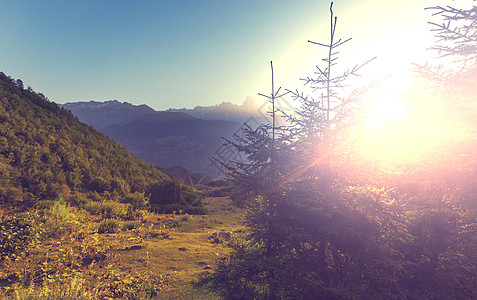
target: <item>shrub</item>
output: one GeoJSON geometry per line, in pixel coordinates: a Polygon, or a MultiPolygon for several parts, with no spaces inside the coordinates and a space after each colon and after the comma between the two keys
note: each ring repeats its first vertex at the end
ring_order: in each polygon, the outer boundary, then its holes
{"type": "Polygon", "coordinates": [[[120,230],[120,221],[115,219],[109,219],[102,221],[99,226],[97,231],[101,234],[102,233],[118,233],[120,230]]]}
{"type": "Polygon", "coordinates": [[[37,203],[38,209],[44,209],[48,210],[55,205],[55,201],[53,200],[41,200],[37,203]]]}
{"type": "Polygon", "coordinates": [[[35,221],[35,216],[29,213],[27,213],[17,216],[9,216],[0,222],[0,261],[9,259],[14,260],[20,255],[26,251],[36,238],[35,221]]]}
{"type": "Polygon", "coordinates": [[[85,205],[84,209],[88,212],[93,215],[101,215],[104,219],[109,218],[115,218],[120,217],[125,214],[124,213],[124,207],[119,203],[111,201],[105,201],[101,202],[90,202],[85,205]]]}
{"type": "Polygon", "coordinates": [[[149,197],[151,205],[161,205],[174,204],[176,203],[184,205],[201,206],[201,201],[204,196],[203,192],[198,191],[190,186],[185,185],[181,183],[176,180],[165,180],[151,185],[147,188],[146,195],[149,197]]]}
{"type": "Polygon", "coordinates": [[[77,193],[76,193],[70,198],[69,202],[70,200],[71,205],[81,208],[84,208],[85,206],[89,201],[89,200],[85,195],[77,193]]]}
{"type": "Polygon", "coordinates": [[[124,223],[122,227],[123,232],[124,231],[133,230],[139,227],[140,224],[137,222],[127,222],[129,223],[124,223]]]}
{"type": "Polygon", "coordinates": [[[134,192],[136,193],[126,195],[126,196],[121,199],[122,204],[123,203],[128,203],[132,210],[134,210],[147,209],[149,205],[149,200],[147,196],[146,197],[144,193],[134,192]]]}
{"type": "Polygon", "coordinates": [[[182,213],[192,215],[204,215],[208,214],[208,210],[205,207],[201,206],[192,206],[182,205],[175,203],[177,204],[162,205],[158,205],[152,206],[152,208],[156,213],[160,213],[171,214],[174,212],[177,212],[182,211],[182,213]]]}
{"type": "Polygon", "coordinates": [[[95,192],[101,193],[110,189],[110,185],[106,180],[101,177],[97,177],[91,181],[87,184],[87,188],[92,191],[97,191],[95,192]]]}
{"type": "Polygon", "coordinates": [[[63,197],[59,197],[59,201],[54,201],[54,204],[50,207],[49,212],[49,213],[54,219],[64,221],[68,221],[70,218],[69,212],[63,197]]]}

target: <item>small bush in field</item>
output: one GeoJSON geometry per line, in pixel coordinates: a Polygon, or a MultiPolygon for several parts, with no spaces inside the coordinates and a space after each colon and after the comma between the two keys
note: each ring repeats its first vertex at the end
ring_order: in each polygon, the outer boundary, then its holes
{"type": "Polygon", "coordinates": [[[147,196],[143,193],[136,192],[134,193],[126,195],[123,199],[122,197],[121,202],[124,203],[128,203],[132,210],[143,210],[148,208],[149,204],[149,200],[147,196]]]}
{"type": "Polygon", "coordinates": [[[57,220],[67,221],[70,219],[70,215],[64,199],[60,196],[59,200],[53,202],[55,203],[50,207],[49,212],[50,216],[57,220]]]}
{"type": "Polygon", "coordinates": [[[84,208],[86,211],[93,215],[100,215],[104,217],[102,218],[115,218],[120,217],[124,213],[122,205],[119,203],[111,201],[104,201],[102,202],[90,202],[85,205],[84,208]]]}
{"type": "Polygon", "coordinates": [[[71,205],[81,208],[84,208],[86,204],[90,201],[86,196],[82,194],[76,193],[71,197],[69,201],[70,201],[71,205]]]}
{"type": "Polygon", "coordinates": [[[8,216],[0,222],[0,260],[14,260],[28,249],[29,246],[33,243],[36,238],[35,220],[35,216],[29,213],[28,213],[17,216],[8,216]]]}
{"type": "Polygon", "coordinates": [[[85,280],[76,278],[71,279],[70,283],[62,285],[54,284],[39,286],[34,285],[33,283],[29,286],[21,286],[15,289],[15,299],[43,300],[48,299],[77,300],[91,300],[92,298],[89,293],[85,289],[85,280]]]}
{"type": "Polygon", "coordinates": [[[181,183],[176,180],[166,180],[150,185],[147,189],[146,194],[149,198],[150,205],[162,205],[177,204],[191,206],[201,206],[203,202],[201,202],[204,197],[204,193],[193,188],[185,185],[181,183]]]}
{"type": "Polygon", "coordinates": [[[98,233],[118,233],[120,230],[120,221],[119,221],[115,219],[108,219],[101,222],[98,228],[98,233]]]}
{"type": "Polygon", "coordinates": [[[122,229],[124,231],[132,230],[137,228],[141,225],[137,222],[130,222],[123,224],[122,229]]]}
{"type": "Polygon", "coordinates": [[[51,208],[51,207],[55,205],[55,201],[53,200],[40,200],[42,201],[38,201],[37,205],[38,209],[47,209],[47,210],[51,208]]]}

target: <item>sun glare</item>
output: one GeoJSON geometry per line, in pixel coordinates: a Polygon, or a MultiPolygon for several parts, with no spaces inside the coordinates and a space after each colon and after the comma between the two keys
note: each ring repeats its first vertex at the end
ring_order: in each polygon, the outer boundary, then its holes
{"type": "Polygon", "coordinates": [[[369,105],[367,117],[363,120],[363,124],[355,136],[355,149],[361,158],[373,161],[384,167],[406,166],[431,160],[435,157],[442,155],[442,151],[451,145],[461,143],[468,139],[468,131],[466,125],[459,121],[460,117],[450,113],[447,108],[434,98],[427,98],[423,95],[414,95],[406,98],[390,96],[378,99],[369,105]]]}
{"type": "Polygon", "coordinates": [[[367,117],[364,121],[364,125],[367,130],[372,131],[376,130],[380,126],[386,123],[392,122],[393,123],[397,122],[404,118],[407,112],[407,108],[406,104],[404,100],[397,97],[397,95],[391,92],[391,93],[382,94],[379,98],[372,102],[368,106],[367,113],[367,117]]]}

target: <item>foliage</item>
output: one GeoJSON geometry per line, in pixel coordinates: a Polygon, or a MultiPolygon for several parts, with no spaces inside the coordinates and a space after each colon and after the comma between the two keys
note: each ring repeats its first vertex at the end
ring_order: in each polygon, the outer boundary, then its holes
{"type": "Polygon", "coordinates": [[[120,223],[118,220],[114,219],[107,219],[103,221],[102,221],[99,226],[98,229],[98,233],[116,233],[120,231],[120,223]]]}
{"type": "Polygon", "coordinates": [[[146,189],[146,196],[150,199],[149,201],[152,209],[158,212],[172,213],[172,210],[178,209],[175,211],[183,210],[188,213],[192,214],[197,213],[201,214],[206,213],[206,209],[202,209],[202,200],[204,197],[204,193],[189,186],[185,185],[174,179],[175,180],[166,180],[152,184],[146,189]]]}
{"type": "Polygon", "coordinates": [[[85,280],[80,279],[76,277],[71,280],[70,284],[58,286],[53,286],[44,285],[40,287],[30,284],[28,287],[15,290],[14,299],[18,300],[22,299],[41,300],[54,300],[58,299],[67,300],[88,300],[92,299],[91,295],[85,290],[85,280]]]}
{"type": "Polygon", "coordinates": [[[136,193],[126,195],[126,196],[122,198],[120,202],[126,203],[129,204],[130,209],[135,210],[147,209],[149,206],[149,202],[148,197],[145,196],[144,193],[134,192],[136,193]]]}
{"type": "MultiPolygon", "coordinates": [[[[475,246],[476,219],[474,213],[459,205],[457,200],[462,197],[453,191],[448,177],[437,180],[438,176],[408,178],[408,180],[419,179],[415,190],[407,190],[398,184],[404,178],[368,181],[366,177],[358,178],[349,177],[343,159],[347,154],[344,136],[348,127],[353,125],[364,89],[353,90],[347,97],[342,96],[344,80],[354,75],[362,67],[356,67],[340,75],[333,73],[337,52],[335,48],[346,42],[334,38],[336,22],[331,6],[331,44],[312,43],[330,48],[329,56],[323,60],[328,65],[323,68],[318,67],[317,78],[306,77],[305,82],[314,92],[322,91],[321,95],[313,97],[300,92],[290,92],[302,105],[295,117],[291,117],[292,126],[285,129],[265,124],[257,128],[245,127],[243,138],[228,142],[247,158],[247,162],[226,164],[231,180],[239,189],[247,205],[245,224],[250,230],[247,243],[236,245],[230,261],[221,263],[216,271],[202,279],[201,284],[229,299],[394,299],[475,298],[476,269],[475,246]],[[422,206],[412,205],[417,200],[422,206]]],[[[274,101],[273,72],[272,68],[272,96],[268,98],[274,101]]]]}
{"type": "MultiPolygon", "coordinates": [[[[203,216],[195,218],[186,214],[168,215],[157,215],[149,214],[147,219],[140,221],[124,221],[116,220],[122,230],[114,234],[97,234],[99,217],[93,216],[81,209],[65,205],[65,209],[68,213],[68,218],[63,218],[64,214],[55,214],[48,208],[43,209],[32,215],[32,227],[37,233],[36,237],[26,250],[26,255],[20,254],[17,259],[0,261],[0,299],[70,299],[74,297],[81,299],[154,299],[158,298],[197,299],[216,299],[209,293],[192,290],[190,283],[203,270],[205,262],[212,264],[219,258],[225,258],[229,250],[224,244],[218,245],[209,242],[206,228],[213,225],[230,232],[244,227],[237,225],[241,212],[237,211],[226,215],[213,212],[214,216],[203,216]],[[132,249],[132,245],[142,246],[142,249],[132,249]]],[[[227,198],[208,199],[208,203],[214,203],[214,210],[223,211],[231,204],[227,198]]],[[[0,216],[5,216],[11,214],[0,210],[0,216]]],[[[26,214],[18,214],[18,218],[23,218],[26,214]]]]}
{"type": "Polygon", "coordinates": [[[0,221],[0,261],[7,260],[14,260],[26,252],[38,237],[38,233],[35,229],[35,215],[30,213],[26,213],[18,216],[8,216],[0,221]]]}
{"type": "Polygon", "coordinates": [[[105,219],[117,218],[125,215],[125,205],[117,202],[111,201],[107,201],[95,202],[91,201],[85,205],[84,209],[88,212],[93,215],[98,215],[105,219]]]}
{"type": "Polygon", "coordinates": [[[0,170],[2,174],[0,178],[0,204],[25,208],[32,207],[38,200],[54,200],[61,194],[67,202],[83,205],[85,201],[79,201],[78,195],[88,190],[116,200],[130,193],[145,191],[145,187],[153,182],[160,181],[168,177],[153,166],[142,161],[132,155],[119,145],[91,127],[80,122],[68,111],[51,102],[43,95],[35,92],[0,72],[0,170]]]}

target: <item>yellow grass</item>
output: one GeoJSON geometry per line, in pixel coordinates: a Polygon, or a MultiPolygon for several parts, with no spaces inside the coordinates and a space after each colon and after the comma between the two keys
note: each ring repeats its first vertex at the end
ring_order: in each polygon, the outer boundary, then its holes
{"type": "Polygon", "coordinates": [[[0,299],[108,299],[115,290],[144,289],[151,282],[158,292],[152,299],[219,299],[207,291],[193,289],[193,284],[201,273],[212,272],[219,261],[226,260],[231,249],[228,245],[229,241],[224,240],[217,244],[209,238],[213,233],[223,231],[231,233],[232,240],[243,240],[245,228],[240,224],[244,212],[239,208],[232,206],[231,200],[225,197],[211,197],[204,201],[210,213],[204,216],[185,215],[178,212],[174,214],[151,214],[140,224],[140,228],[135,230],[124,230],[116,234],[97,234],[93,232],[99,223],[99,219],[87,215],[82,220],[83,237],[74,237],[71,232],[62,235],[53,240],[43,241],[25,257],[15,262],[6,262],[4,271],[0,272],[0,299]],[[8,274],[17,274],[21,279],[34,265],[36,269],[49,265],[57,265],[56,271],[44,279],[42,284],[30,284],[26,278],[10,285],[4,280],[8,274]],[[104,253],[105,258],[85,266],[68,268],[69,257],[74,258],[84,251],[86,243],[93,253],[104,253]],[[132,251],[131,246],[139,248],[132,251]]]}

